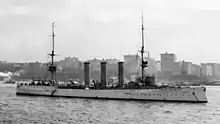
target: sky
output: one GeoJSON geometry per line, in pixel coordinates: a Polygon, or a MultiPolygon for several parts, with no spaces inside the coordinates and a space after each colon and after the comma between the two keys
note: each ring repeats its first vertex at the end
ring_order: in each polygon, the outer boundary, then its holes
{"type": "Polygon", "coordinates": [[[167,52],[176,54],[178,60],[190,61],[194,63],[211,62],[220,62],[220,12],[220,0],[130,0],[0,0],[0,60],[5,60],[15,62],[44,61],[50,60],[47,55],[51,50],[51,31],[52,22],[55,21],[55,52],[60,56],[56,56],[56,60],[62,59],[66,56],[74,56],[78,57],[82,60],[86,60],[94,58],[115,58],[123,60],[123,54],[136,54],[140,48],[141,44],[141,13],[144,13],[145,39],[145,50],[149,52],[151,57],[160,60],[160,54],[167,52]]]}

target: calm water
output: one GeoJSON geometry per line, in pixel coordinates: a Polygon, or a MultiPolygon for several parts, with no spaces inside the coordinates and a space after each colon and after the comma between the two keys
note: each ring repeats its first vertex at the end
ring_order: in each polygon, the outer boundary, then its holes
{"type": "Polygon", "coordinates": [[[0,84],[0,124],[30,124],[34,123],[39,124],[43,123],[48,124],[86,124],[90,123],[95,124],[219,124],[220,120],[220,87],[207,87],[207,94],[209,102],[205,104],[175,103],[149,102],[137,102],[119,101],[97,100],[76,99],[72,98],[71,99],[63,98],[34,97],[19,97],[15,95],[15,85],[6,85],[0,84]]]}

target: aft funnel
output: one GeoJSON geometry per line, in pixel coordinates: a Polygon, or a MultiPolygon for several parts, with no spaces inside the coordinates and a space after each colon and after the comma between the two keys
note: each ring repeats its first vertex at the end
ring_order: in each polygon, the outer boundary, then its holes
{"type": "Polygon", "coordinates": [[[120,86],[123,85],[124,81],[124,68],[123,63],[125,62],[118,62],[118,83],[120,86]]]}
{"type": "Polygon", "coordinates": [[[107,78],[106,70],[106,66],[107,62],[101,62],[101,82],[103,86],[106,86],[107,81],[106,77],[107,78]]]}
{"type": "Polygon", "coordinates": [[[90,75],[89,64],[91,63],[87,62],[84,62],[84,77],[85,85],[88,86],[89,86],[90,82],[90,75]]]}

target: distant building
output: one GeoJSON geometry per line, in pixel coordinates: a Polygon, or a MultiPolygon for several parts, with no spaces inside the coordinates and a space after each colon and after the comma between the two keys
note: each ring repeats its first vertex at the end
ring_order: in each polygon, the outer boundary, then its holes
{"type": "MultiPolygon", "coordinates": [[[[141,75],[141,57],[138,55],[124,55],[124,66],[126,71],[130,76],[130,74],[137,75],[141,75]]],[[[158,68],[160,71],[160,66],[158,66],[158,62],[157,62],[152,58],[148,56],[149,57],[144,57],[144,60],[147,61],[148,61],[148,67],[145,68],[144,71],[145,74],[153,75],[154,73],[154,75],[158,72],[158,68]]]]}
{"type": "Polygon", "coordinates": [[[139,55],[124,55],[124,68],[127,73],[134,74],[138,74],[140,70],[140,68],[141,60],[139,55]]]}
{"type": "Polygon", "coordinates": [[[181,75],[181,62],[174,62],[174,66],[173,75],[181,75]]]}
{"type": "Polygon", "coordinates": [[[24,65],[23,63],[23,69],[24,73],[27,73],[31,71],[30,68],[29,64],[25,63],[24,65]]]}
{"type": "Polygon", "coordinates": [[[112,77],[117,76],[118,70],[118,62],[121,60],[115,59],[105,59],[104,61],[108,62],[107,63],[107,75],[110,77],[108,78],[112,77]]]}
{"type": "Polygon", "coordinates": [[[208,63],[206,64],[212,67],[212,76],[218,79],[220,79],[220,64],[216,63],[208,63]]]}
{"type": "Polygon", "coordinates": [[[101,64],[100,66],[101,62],[107,62],[107,71],[117,71],[117,63],[121,60],[113,59],[101,59],[103,60],[99,59],[93,58],[95,59],[89,60],[87,61],[91,63],[90,64],[91,71],[101,71],[101,64]]]}
{"type": "Polygon", "coordinates": [[[74,57],[65,57],[65,59],[60,61],[61,62],[58,62],[57,68],[61,69],[62,70],[64,68],[78,68],[79,66],[80,60],[79,62],[78,58],[74,57]]]}
{"type": "Polygon", "coordinates": [[[174,65],[174,71],[173,75],[199,75],[200,73],[200,66],[196,64],[194,64],[191,62],[181,61],[183,62],[175,62],[174,65]]]}
{"type": "Polygon", "coordinates": [[[113,58],[115,59],[107,59],[103,60],[105,61],[109,64],[117,64],[120,60],[113,58]]]}
{"type": "Polygon", "coordinates": [[[201,66],[201,75],[204,76],[212,76],[212,66],[211,66],[207,64],[202,63],[201,66]]]}
{"type": "Polygon", "coordinates": [[[154,76],[157,72],[157,63],[153,58],[149,57],[146,57],[143,59],[148,61],[148,66],[149,67],[145,68],[145,74],[153,75],[154,73],[154,76]]]}
{"type": "Polygon", "coordinates": [[[165,54],[161,54],[161,71],[164,72],[168,72],[173,73],[174,69],[174,63],[176,60],[176,55],[171,53],[167,53],[167,51],[165,54]]]}
{"type": "Polygon", "coordinates": [[[89,63],[90,61],[90,67],[91,71],[100,71],[101,70],[100,63],[103,61],[95,58],[91,60],[88,60],[89,63]]]}
{"type": "Polygon", "coordinates": [[[31,63],[27,63],[23,64],[23,68],[21,72],[27,74],[29,77],[30,79],[30,76],[35,77],[41,77],[46,75],[46,67],[41,63],[37,62],[33,62],[31,63]]]}
{"type": "Polygon", "coordinates": [[[192,62],[188,62],[182,61],[181,64],[181,74],[184,75],[192,75],[193,71],[192,66],[192,62]]]}
{"type": "Polygon", "coordinates": [[[192,64],[191,71],[190,75],[200,75],[200,65],[194,64],[192,64]]]}
{"type": "Polygon", "coordinates": [[[156,61],[157,72],[161,72],[161,62],[160,61],[156,61]]]}

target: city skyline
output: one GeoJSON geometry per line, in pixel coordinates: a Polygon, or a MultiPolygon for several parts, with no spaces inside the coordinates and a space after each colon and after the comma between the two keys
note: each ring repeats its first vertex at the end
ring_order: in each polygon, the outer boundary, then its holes
{"type": "MultiPolygon", "coordinates": [[[[137,56],[137,54],[132,54],[128,53],[130,54],[124,54],[122,59],[121,59],[114,57],[107,57],[103,58],[99,57],[89,58],[91,59],[84,60],[79,57],[75,56],[66,56],[62,58],[53,60],[56,62],[65,60],[67,58],[74,58],[78,60],[79,61],[85,62],[88,61],[94,60],[103,61],[101,60],[105,61],[114,60],[120,61],[124,61],[124,56],[137,56]]],[[[40,61],[41,60],[25,61],[14,61],[0,60],[0,62],[13,63],[37,63],[35,62],[42,63],[46,63],[51,62],[51,59],[48,54],[47,57],[48,55],[47,59],[40,61]]],[[[214,63],[216,64],[220,64],[220,62],[216,62],[212,61],[206,62],[197,63],[190,61],[184,60],[180,60],[178,59],[174,62],[190,62],[197,65],[206,64],[214,63]]],[[[152,56],[148,57],[149,56],[144,56],[144,60],[149,58],[150,59],[151,59],[156,62],[161,62],[161,59],[160,58],[158,59],[153,58],[152,56]]],[[[177,55],[174,53],[170,53],[166,52],[164,53],[160,53],[163,54],[167,54],[165,53],[177,55]]],[[[140,55],[138,53],[138,55],[140,59],[140,55]]]]}
{"type": "Polygon", "coordinates": [[[172,0],[163,1],[161,0],[156,1],[152,0],[146,1],[130,1],[132,0],[108,1],[104,2],[100,0],[88,1],[69,0],[59,1],[55,0],[39,1],[30,1],[24,0],[18,1],[14,0],[6,1],[2,0],[0,3],[1,8],[0,19],[1,30],[0,28],[1,61],[5,60],[14,62],[47,61],[47,54],[51,49],[51,39],[50,35],[52,22],[55,21],[55,30],[56,34],[55,45],[55,52],[61,56],[56,56],[56,60],[62,59],[66,56],[77,56],[83,60],[88,60],[94,58],[106,58],[110,57],[122,60],[124,54],[132,53],[136,54],[140,50],[141,42],[141,13],[144,13],[145,36],[145,40],[146,50],[150,52],[151,57],[159,60],[161,53],[169,52],[177,55],[177,60],[183,60],[192,62],[197,64],[210,62],[219,63],[220,59],[216,53],[219,53],[218,44],[220,31],[216,30],[220,27],[219,23],[220,19],[218,16],[220,5],[218,1],[207,2],[199,0],[178,1],[172,0]]]}

